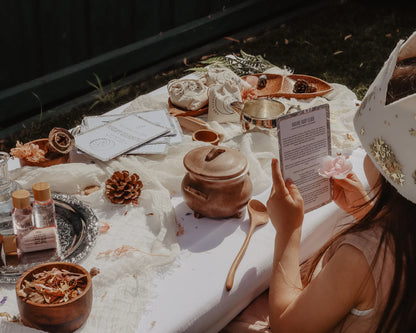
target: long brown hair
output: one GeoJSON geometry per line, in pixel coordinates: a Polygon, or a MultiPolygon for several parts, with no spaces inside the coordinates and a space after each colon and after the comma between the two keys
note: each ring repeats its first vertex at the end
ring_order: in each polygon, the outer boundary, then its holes
{"type": "MultiPolygon", "coordinates": [[[[379,323],[376,332],[416,332],[416,205],[401,196],[393,186],[380,175],[378,190],[371,200],[364,205],[368,205],[372,202],[373,206],[363,218],[357,222],[350,225],[332,238],[312,257],[305,262],[307,269],[303,282],[307,284],[312,280],[314,271],[323,256],[332,244],[343,236],[371,229],[377,226],[382,227],[382,233],[372,266],[373,267],[378,256],[386,254],[381,250],[389,248],[392,252],[395,260],[394,275],[388,299],[379,323]]],[[[355,209],[363,209],[362,206],[355,209]]]]}

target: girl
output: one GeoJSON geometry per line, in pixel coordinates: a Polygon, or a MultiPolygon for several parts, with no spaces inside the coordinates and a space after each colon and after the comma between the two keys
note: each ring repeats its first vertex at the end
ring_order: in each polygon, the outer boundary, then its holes
{"type": "MultiPolygon", "coordinates": [[[[302,266],[302,272],[298,263],[303,215],[303,200],[297,188],[290,179],[283,181],[277,159],[272,160],[273,187],[267,205],[269,216],[276,230],[273,268],[269,291],[269,325],[246,325],[247,330],[289,332],[416,332],[416,227],[416,62],[408,60],[416,57],[416,34],[414,33],[405,44],[397,46],[367,93],[354,119],[354,124],[367,155],[364,161],[364,168],[369,184],[372,188],[371,197],[365,191],[357,177],[352,173],[345,179],[334,179],[334,201],[346,212],[353,215],[356,221],[329,240],[322,248],[302,266]]],[[[256,301],[260,308],[264,299],[260,298],[256,301]]],[[[254,319],[247,317],[253,324],[254,319]]]]}

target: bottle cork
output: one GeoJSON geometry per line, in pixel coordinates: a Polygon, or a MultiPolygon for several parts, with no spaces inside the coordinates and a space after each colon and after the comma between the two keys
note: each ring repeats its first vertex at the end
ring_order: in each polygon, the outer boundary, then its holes
{"type": "Polygon", "coordinates": [[[51,195],[50,187],[49,183],[44,182],[41,182],[34,184],[32,188],[33,192],[34,200],[42,202],[47,201],[50,199],[51,195]]]}
{"type": "Polygon", "coordinates": [[[23,209],[30,206],[30,194],[27,190],[21,189],[23,190],[17,190],[12,193],[12,198],[13,206],[18,209],[23,209]]]}

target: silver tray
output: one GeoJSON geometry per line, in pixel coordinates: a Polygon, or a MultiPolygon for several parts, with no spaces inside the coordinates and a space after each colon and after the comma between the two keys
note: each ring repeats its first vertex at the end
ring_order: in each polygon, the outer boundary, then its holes
{"type": "Polygon", "coordinates": [[[64,261],[74,263],[78,263],[89,254],[95,244],[98,233],[98,220],[91,208],[75,198],[66,194],[54,193],[52,196],[55,202],[57,227],[59,240],[57,249],[41,251],[23,254],[18,257],[5,257],[3,250],[1,254],[0,279],[0,283],[15,283],[21,274],[29,268],[41,263],[56,261],[64,261]]]}

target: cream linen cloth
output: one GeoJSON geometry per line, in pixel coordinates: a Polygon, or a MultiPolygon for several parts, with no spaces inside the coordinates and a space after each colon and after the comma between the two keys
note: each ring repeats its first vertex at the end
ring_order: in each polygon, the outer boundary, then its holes
{"type": "MultiPolygon", "coordinates": [[[[93,278],[93,304],[91,313],[85,325],[77,331],[82,332],[111,332],[120,331],[131,332],[135,330],[148,301],[157,291],[152,282],[156,274],[160,274],[171,268],[179,251],[176,235],[175,213],[170,200],[170,194],[152,174],[150,170],[134,157],[121,157],[107,163],[96,161],[92,163],[74,163],[54,166],[47,168],[24,167],[10,172],[12,178],[17,180],[24,188],[29,189],[36,182],[45,181],[50,183],[52,191],[65,193],[73,195],[91,207],[100,221],[109,223],[110,228],[106,233],[98,235],[96,244],[89,255],[80,264],[88,270],[94,267],[100,268],[100,274],[93,278]],[[105,196],[103,183],[117,170],[126,170],[137,173],[143,182],[143,187],[138,206],[112,204],[105,196]],[[119,256],[112,254],[108,256],[99,254],[111,250],[115,250],[125,245],[130,246],[140,251],[131,251],[119,256]],[[80,191],[88,185],[102,185],[100,190],[88,196],[79,195],[80,191]]],[[[0,312],[6,312],[12,315],[19,315],[15,300],[14,285],[5,287],[1,287],[0,296],[7,296],[7,302],[1,307],[0,312]]],[[[0,331],[4,332],[8,326],[14,332],[24,332],[26,328],[20,324],[1,323],[0,331]]]]}
{"type": "MultiPolygon", "coordinates": [[[[81,264],[88,269],[95,266],[101,268],[101,273],[93,279],[94,297],[92,312],[88,320],[79,332],[107,332],[122,331],[131,332],[136,329],[148,301],[157,294],[157,287],[152,285],[152,277],[174,268],[181,260],[175,260],[179,252],[176,236],[175,213],[170,202],[170,196],[181,196],[181,182],[185,172],[183,157],[188,151],[205,143],[193,142],[190,133],[184,132],[184,139],[181,144],[170,146],[168,155],[155,155],[119,157],[107,163],[100,162],[84,155],[76,155],[73,160],[87,163],[74,163],[42,169],[27,167],[11,172],[12,178],[17,180],[26,188],[39,181],[48,181],[52,186],[52,190],[75,195],[91,207],[100,220],[110,223],[111,227],[107,233],[98,236],[97,243],[92,252],[81,264]],[[78,194],[85,186],[103,183],[115,170],[125,170],[138,173],[144,184],[138,207],[113,205],[105,199],[103,189],[87,197],[78,194]],[[140,252],[131,252],[124,256],[98,259],[97,255],[101,252],[117,248],[123,245],[129,245],[153,255],[140,252]]],[[[209,121],[210,127],[224,134],[223,145],[237,149],[244,153],[248,161],[251,180],[254,186],[253,195],[264,194],[271,184],[270,159],[278,156],[278,138],[256,131],[242,134],[240,123],[228,123],[220,124],[215,121],[209,121]]],[[[352,150],[360,145],[352,126],[352,120],[356,109],[355,94],[343,85],[331,84],[334,90],[323,97],[305,100],[281,99],[288,107],[293,106],[292,111],[327,103],[330,107],[333,151],[352,150]]],[[[126,113],[168,108],[168,94],[165,87],[150,94],[141,96],[132,101],[122,112],[126,113]]],[[[14,291],[12,287],[1,289],[0,295],[6,295],[10,298],[0,310],[14,315],[18,314],[17,306],[13,300],[14,291]]],[[[13,333],[25,328],[21,325],[2,322],[0,326],[0,332],[13,324],[13,333]]],[[[283,74],[288,72],[276,67],[267,72],[283,74]]]]}

